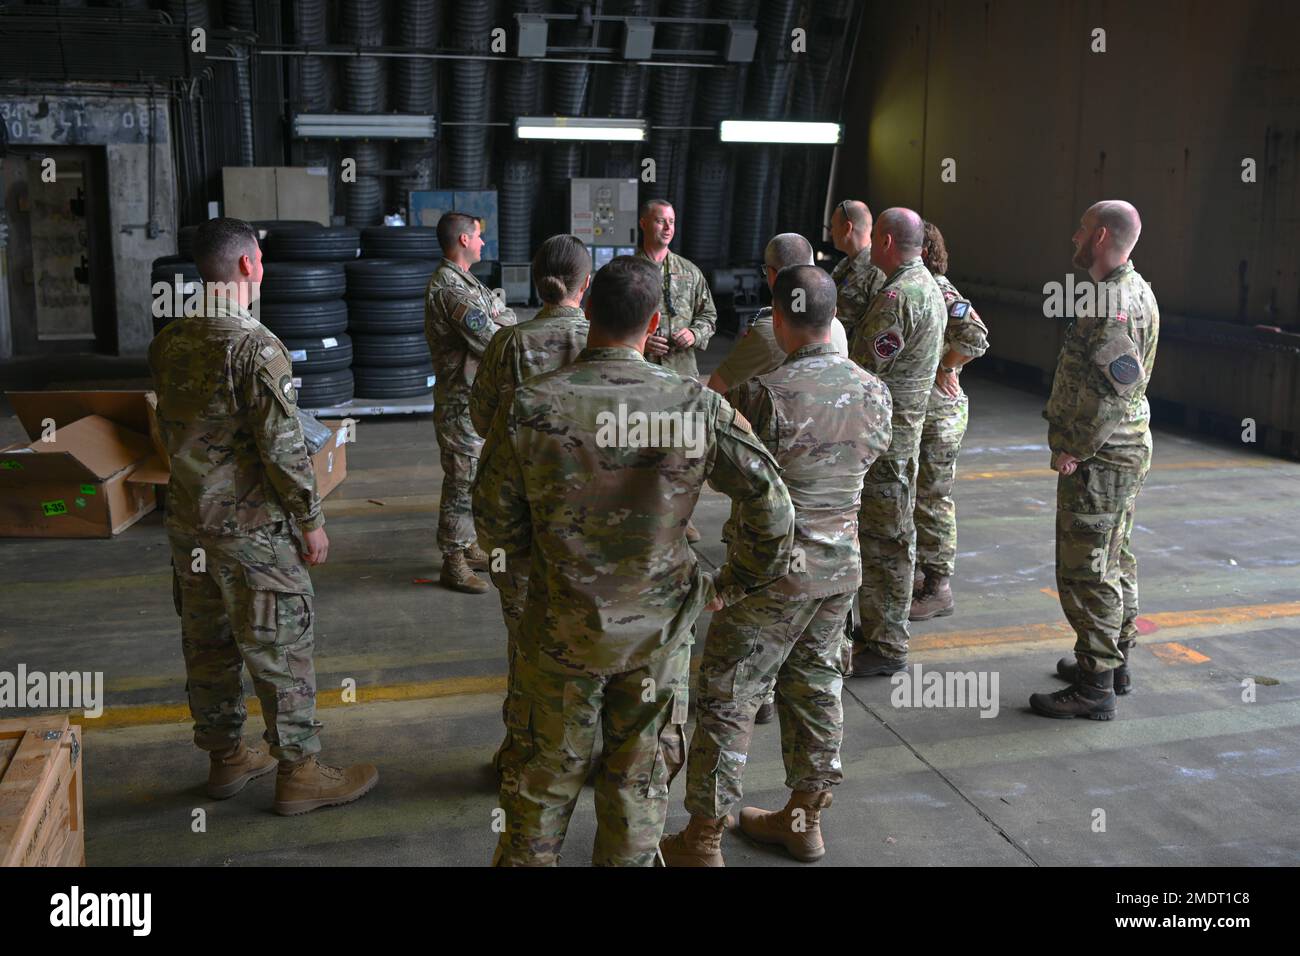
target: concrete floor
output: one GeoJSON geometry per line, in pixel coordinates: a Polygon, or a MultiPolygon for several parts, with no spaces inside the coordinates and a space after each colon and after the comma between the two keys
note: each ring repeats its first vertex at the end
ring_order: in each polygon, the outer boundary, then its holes
{"type": "MultiPolygon", "coordinates": [[[[926,669],[976,670],[998,675],[1000,712],[986,720],[975,710],[894,708],[885,678],[846,681],[845,780],[825,818],[829,865],[1271,865],[1300,863],[1300,640],[1300,465],[1158,431],[1155,464],[1140,501],[1133,545],[1140,561],[1144,639],[1135,654],[1136,688],[1112,723],[1046,720],[1027,713],[1028,694],[1062,686],[1050,676],[1056,659],[1073,645],[1053,590],[1053,475],[1047,470],[1042,396],[971,377],[972,423],[959,468],[960,548],[954,617],[914,626],[913,659],[926,669]],[[1257,677],[1256,702],[1243,702],[1242,680],[1257,677]]],[[[349,479],[325,502],[332,557],[312,574],[318,591],[317,661],[325,754],[334,761],[373,760],[382,772],[379,788],[356,805],[284,820],[269,812],[273,784],[265,778],[231,801],[210,801],[202,792],[207,760],[190,744],[181,658],[160,514],[151,515],[113,541],[0,541],[0,668],[104,670],[109,702],[103,717],[86,723],[87,861],[92,865],[171,864],[486,864],[492,854],[495,784],[486,763],[499,739],[504,637],[496,597],[458,595],[415,579],[437,579],[434,535],[440,474],[431,421],[426,417],[362,421],[349,455],[349,479]],[[339,687],[354,678],[360,702],[340,703],[339,687]],[[197,808],[206,813],[206,833],[192,830],[197,808]]],[[[773,808],[785,798],[776,724],[757,728],[746,779],[747,801],[773,808]]],[[[727,499],[706,490],[697,512],[705,559],[717,564],[727,499]]],[[[566,844],[565,865],[586,864],[595,821],[588,789],[579,803],[566,844]]],[[[729,835],[723,844],[729,866],[796,865],[781,855],[729,835]]],[[[683,777],[674,785],[670,828],[681,826],[683,777]]],[[[17,422],[0,417],[0,441],[18,438],[17,422]]],[[[730,346],[720,335],[706,369],[730,346]]],[[[250,717],[249,736],[261,733],[260,717],[250,717]]]]}

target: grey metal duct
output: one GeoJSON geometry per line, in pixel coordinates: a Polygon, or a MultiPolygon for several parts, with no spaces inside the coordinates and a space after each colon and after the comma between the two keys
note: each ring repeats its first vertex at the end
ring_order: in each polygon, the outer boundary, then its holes
{"type": "MultiPolygon", "coordinates": [[[[344,108],[348,112],[374,113],[386,110],[387,76],[387,60],[379,57],[358,56],[344,60],[342,96],[344,108]]],[[[344,0],[341,6],[341,36],[344,41],[363,48],[383,46],[384,41],[384,9],[379,0],[344,0]]]]}
{"type": "MultiPolygon", "coordinates": [[[[624,118],[641,118],[645,117],[649,85],[648,69],[637,65],[598,66],[599,76],[598,85],[608,89],[606,116],[624,118]]],[[[636,158],[640,148],[637,144],[613,143],[606,148],[603,175],[607,177],[638,178],[641,172],[636,158]]],[[[643,17],[653,14],[653,8],[649,0],[625,0],[617,10],[619,14],[630,17],[643,17]]]]}
{"type": "MultiPolygon", "coordinates": [[[[675,204],[683,204],[689,151],[689,133],[676,129],[689,125],[695,70],[684,67],[656,67],[651,79],[650,112],[651,127],[671,127],[650,132],[648,154],[654,161],[655,179],[644,185],[643,190],[647,198],[663,198],[675,204]]],[[[696,25],[679,23],[661,23],[656,32],[656,48],[679,49],[697,49],[699,29],[696,25]]],[[[661,15],[681,18],[704,17],[706,5],[702,0],[668,0],[661,9],[661,15]]],[[[679,241],[675,236],[672,245],[677,248],[679,241]]]]}
{"type": "MultiPolygon", "coordinates": [[[[545,174],[543,188],[546,229],[550,234],[568,230],[569,225],[568,204],[570,179],[583,176],[584,144],[564,142],[547,144],[544,164],[545,174]]],[[[551,112],[560,116],[587,116],[592,67],[584,63],[551,67],[548,75],[551,112]]],[[[558,46],[577,47],[592,42],[592,32],[590,27],[576,21],[552,21],[558,46]]],[[[557,4],[557,12],[579,13],[584,4],[579,0],[564,0],[557,4]]]]}
{"type": "Polygon", "coordinates": [[[175,24],[185,24],[192,27],[201,27],[205,29],[211,27],[207,0],[167,0],[164,6],[175,24]]]}
{"type": "MultiPolygon", "coordinates": [[[[790,46],[791,32],[798,20],[800,0],[763,0],[760,10],[759,35],[754,68],[750,70],[745,116],[752,119],[778,119],[784,117],[793,71],[790,46]]],[[[779,153],[773,146],[749,146],[737,159],[737,187],[733,206],[732,255],[737,262],[757,262],[761,257],[763,248],[774,227],[776,215],[775,193],[779,191],[779,153]]]]}
{"type": "MultiPolygon", "coordinates": [[[[498,221],[501,262],[520,263],[530,261],[534,244],[533,229],[536,209],[540,201],[539,188],[539,151],[536,144],[511,142],[505,151],[499,182],[499,211],[498,221]]],[[[501,88],[501,117],[509,122],[519,116],[535,116],[542,112],[544,85],[544,73],[541,65],[529,59],[508,64],[503,69],[501,88]]],[[[510,13],[540,13],[546,8],[543,0],[515,0],[510,5],[510,13]]]]}
{"type": "Polygon", "coordinates": [[[357,177],[355,182],[344,185],[344,199],[348,224],[356,228],[382,224],[384,209],[384,194],[383,179],[376,174],[384,167],[385,145],[372,141],[352,141],[345,146],[345,155],[356,160],[357,177]]]}

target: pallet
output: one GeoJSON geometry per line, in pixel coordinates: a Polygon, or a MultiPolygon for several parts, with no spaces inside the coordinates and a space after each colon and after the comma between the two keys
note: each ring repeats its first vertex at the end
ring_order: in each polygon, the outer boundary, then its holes
{"type": "Polygon", "coordinates": [[[67,715],[0,720],[0,866],[85,866],[81,745],[82,733],[80,725],[70,725],[67,715]]]}

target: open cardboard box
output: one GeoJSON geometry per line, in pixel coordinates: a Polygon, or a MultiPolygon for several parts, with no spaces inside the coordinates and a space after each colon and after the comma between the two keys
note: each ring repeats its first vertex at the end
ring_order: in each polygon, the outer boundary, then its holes
{"type": "MultiPolygon", "coordinates": [[[[0,449],[0,537],[110,537],[121,532],[157,507],[157,486],[165,486],[169,479],[168,457],[157,427],[155,394],[148,391],[70,391],[10,392],[6,394],[31,442],[0,449]]],[[[332,437],[312,459],[319,494],[324,497],[346,478],[346,441],[350,438],[340,421],[326,421],[332,437]]]]}

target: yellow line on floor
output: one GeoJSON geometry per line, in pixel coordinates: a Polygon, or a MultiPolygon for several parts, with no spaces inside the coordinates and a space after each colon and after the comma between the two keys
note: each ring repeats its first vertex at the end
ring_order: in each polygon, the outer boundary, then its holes
{"type": "Polygon", "coordinates": [[[1153,644],[1148,647],[1156,657],[1166,662],[1178,664],[1198,664],[1208,662],[1211,658],[1181,644],[1173,642],[1158,644],[1153,644]]]}
{"type": "MultiPolygon", "coordinates": [[[[448,678],[357,688],[357,703],[427,699],[470,694],[502,694],[505,688],[504,674],[448,678]]],[[[913,649],[920,651],[987,645],[997,645],[1058,639],[1072,634],[1069,626],[1062,621],[1001,628],[983,629],[917,636],[911,641],[913,649]]],[[[1300,616],[1300,601],[1158,613],[1142,616],[1160,631],[1206,625],[1228,625],[1300,616]]],[[[186,704],[148,704],[140,705],[107,706],[102,717],[83,721],[86,729],[109,729],[189,721],[189,712],[186,704]]],[[[317,706],[322,709],[353,706],[341,699],[341,688],[318,689],[317,706]]],[[[1181,662],[1195,662],[1204,655],[1185,648],[1186,653],[1167,652],[1181,662]]],[[[256,698],[249,698],[247,704],[250,715],[260,715],[260,705],[256,698]]],[[[1182,646],[1162,641],[1159,646],[1176,648],[1182,646]]]]}

